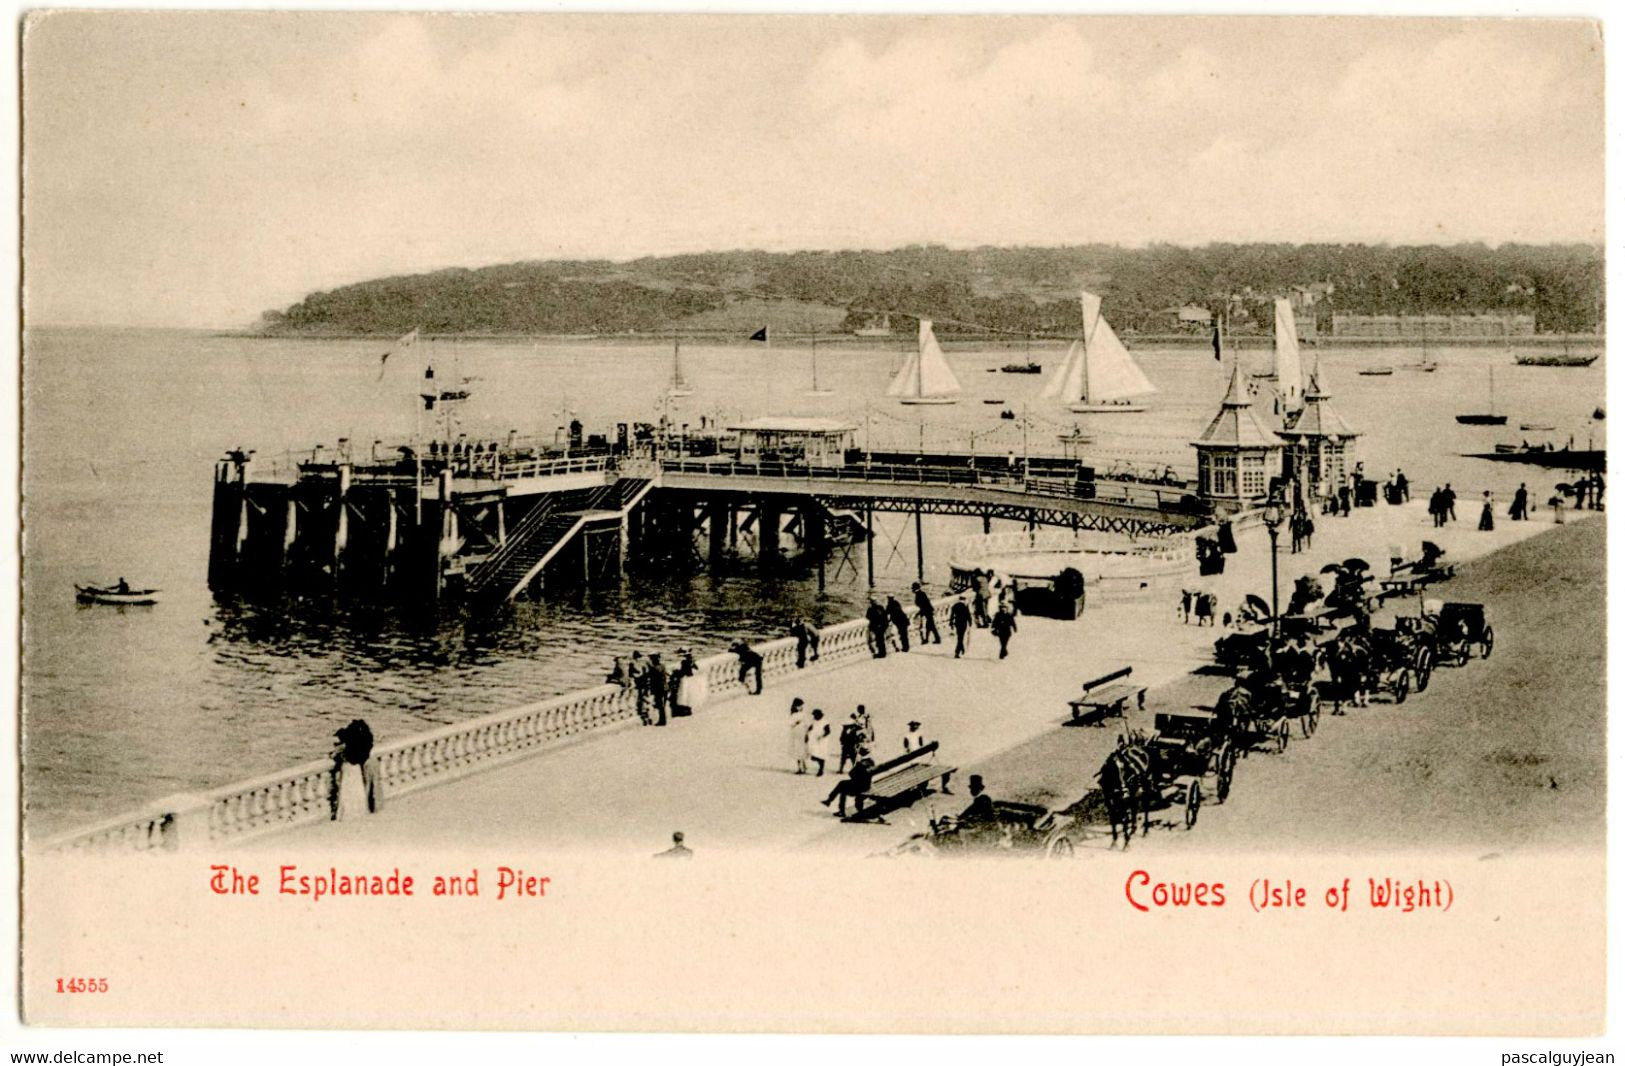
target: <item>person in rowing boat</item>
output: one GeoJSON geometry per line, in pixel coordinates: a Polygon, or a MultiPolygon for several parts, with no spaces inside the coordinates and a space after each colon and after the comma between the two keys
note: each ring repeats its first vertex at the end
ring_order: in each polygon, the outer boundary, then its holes
{"type": "Polygon", "coordinates": [[[130,591],[130,585],[124,577],[120,577],[115,587],[115,591],[120,594],[128,594],[130,591]]]}

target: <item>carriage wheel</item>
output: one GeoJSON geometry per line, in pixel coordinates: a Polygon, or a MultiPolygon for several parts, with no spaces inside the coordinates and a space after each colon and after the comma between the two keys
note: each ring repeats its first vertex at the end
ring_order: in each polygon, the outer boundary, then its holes
{"type": "Polygon", "coordinates": [[[1045,857],[1052,859],[1069,859],[1074,857],[1074,844],[1070,837],[1064,834],[1056,837],[1049,842],[1045,850],[1045,857]]]}
{"type": "Polygon", "coordinates": [[[1279,721],[1275,731],[1275,751],[1280,754],[1286,750],[1290,737],[1290,722],[1284,718],[1279,721]]]}
{"type": "Polygon", "coordinates": [[[1418,693],[1426,691],[1430,681],[1433,663],[1431,653],[1424,648],[1417,651],[1414,668],[1415,676],[1415,688],[1418,693]]]}
{"type": "Polygon", "coordinates": [[[1199,783],[1193,780],[1188,789],[1184,818],[1186,830],[1190,830],[1196,824],[1201,804],[1201,792],[1199,783]]]}
{"type": "Polygon", "coordinates": [[[1217,770],[1216,797],[1219,803],[1224,803],[1227,799],[1230,791],[1236,760],[1236,751],[1226,743],[1220,750],[1217,757],[1217,770]]]}
{"type": "Polygon", "coordinates": [[[1411,670],[1407,668],[1401,670],[1394,686],[1395,702],[1402,705],[1408,697],[1411,685],[1411,670]]]}
{"type": "Polygon", "coordinates": [[[1307,692],[1304,698],[1305,708],[1299,719],[1302,736],[1306,739],[1312,736],[1318,727],[1318,722],[1320,714],[1320,698],[1318,693],[1312,686],[1307,692]]]}
{"type": "Polygon", "coordinates": [[[1483,635],[1481,657],[1488,660],[1492,652],[1494,644],[1494,633],[1492,627],[1486,626],[1483,635]]]}

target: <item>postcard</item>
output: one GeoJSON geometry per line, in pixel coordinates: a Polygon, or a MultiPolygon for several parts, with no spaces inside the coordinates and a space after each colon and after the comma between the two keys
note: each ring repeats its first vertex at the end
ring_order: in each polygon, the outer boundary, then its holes
{"type": "Polygon", "coordinates": [[[22,1015],[28,1026],[802,1033],[1598,1035],[1605,1021],[1606,393],[1602,26],[1588,19],[131,12],[35,11],[22,26],[22,1015]]]}

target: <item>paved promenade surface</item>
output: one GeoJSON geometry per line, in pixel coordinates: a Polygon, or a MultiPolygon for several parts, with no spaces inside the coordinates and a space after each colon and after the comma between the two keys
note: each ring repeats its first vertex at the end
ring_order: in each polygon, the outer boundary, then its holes
{"type": "MultiPolygon", "coordinates": [[[[795,676],[770,685],[764,695],[721,700],[664,729],[633,727],[395,800],[375,817],[296,830],[299,844],[357,849],[516,843],[538,849],[659,850],[679,828],[696,850],[810,848],[857,856],[886,849],[917,829],[931,812],[959,809],[968,772],[983,772],[996,796],[1068,803],[1082,795],[1117,734],[1115,720],[1104,729],[1058,728],[1081,681],[1132,664],[1136,681],[1152,686],[1142,724],[1157,710],[1211,702],[1227,681],[1189,672],[1211,660],[1212,640],[1224,631],[1180,623],[1175,596],[1092,608],[1076,623],[1024,617],[1005,661],[987,630],[973,631],[969,658],[955,661],[947,644],[795,676]],[[953,797],[934,797],[888,816],[888,825],[841,825],[818,802],[838,778],[797,776],[789,757],[788,705],[795,695],[840,722],[858,702],[868,705],[878,732],[877,760],[896,755],[907,720],[918,718],[959,773],[953,797]]],[[[1196,833],[1154,832],[1147,847],[1352,842],[1388,846],[1462,839],[1530,838],[1560,821],[1565,838],[1601,832],[1602,523],[1570,514],[1571,527],[1527,546],[1514,567],[1482,567],[1441,587],[1435,596],[1490,600],[1499,638],[1495,660],[1437,674],[1433,689],[1400,708],[1378,706],[1323,720],[1320,734],[1281,757],[1255,755],[1239,766],[1231,803],[1205,810],[1196,833]],[[1594,628],[1600,632],[1573,662],[1539,654],[1551,644],[1541,636],[1594,628]],[[1493,720],[1471,720],[1488,687],[1514,691],[1525,726],[1509,725],[1503,698],[1493,720]],[[1557,742],[1557,725],[1596,742],[1557,742]],[[1463,729],[1476,729],[1471,752],[1457,749],[1463,729]],[[1555,779],[1532,808],[1533,783],[1555,779]],[[1587,577],[1575,582],[1564,568],[1578,565],[1587,577]],[[1575,716],[1563,724],[1541,707],[1575,716]]],[[[1552,529],[1548,513],[1479,533],[1472,505],[1459,507],[1462,522],[1435,531],[1421,502],[1358,511],[1350,518],[1318,518],[1313,550],[1280,554],[1282,605],[1295,577],[1356,554],[1385,574],[1390,545],[1414,558],[1423,539],[1438,541],[1458,564],[1552,529]]],[[[1244,531],[1225,575],[1189,581],[1218,594],[1222,610],[1233,610],[1246,592],[1269,598],[1269,538],[1258,528],[1244,531]]]]}

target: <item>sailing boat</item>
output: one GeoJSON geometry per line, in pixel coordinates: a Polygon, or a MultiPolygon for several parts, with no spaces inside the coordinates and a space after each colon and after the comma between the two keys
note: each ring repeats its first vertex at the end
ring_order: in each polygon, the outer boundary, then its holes
{"type": "Polygon", "coordinates": [[[1437,370],[1437,364],[1431,360],[1428,348],[1426,322],[1424,317],[1422,324],[1422,331],[1421,335],[1422,349],[1420,360],[1414,364],[1405,364],[1400,368],[1405,370],[1431,373],[1437,370]]]}
{"type": "Polygon", "coordinates": [[[1571,353],[1569,345],[1569,335],[1564,333],[1563,353],[1528,353],[1520,354],[1515,357],[1515,364],[1525,366],[1558,367],[1586,367],[1595,362],[1599,356],[1580,353],[1571,353]]]}
{"type": "Polygon", "coordinates": [[[1295,317],[1289,298],[1276,298],[1275,305],[1273,375],[1277,394],[1285,412],[1295,411],[1303,406],[1304,382],[1295,317]]]}
{"type": "Polygon", "coordinates": [[[957,404],[961,387],[934,336],[931,319],[920,319],[917,351],[911,353],[887,389],[886,395],[898,398],[902,404],[957,404]]]}
{"type": "Polygon", "coordinates": [[[1084,327],[1082,339],[1072,343],[1063,362],[1050,377],[1041,395],[1046,398],[1060,398],[1070,411],[1078,413],[1141,413],[1148,409],[1145,404],[1132,402],[1136,398],[1156,391],[1102,315],[1100,297],[1083,290],[1080,294],[1084,327]]]}
{"type": "Polygon", "coordinates": [[[811,387],[806,394],[813,396],[825,396],[833,394],[834,390],[821,387],[818,380],[817,351],[818,342],[816,336],[812,340],[811,366],[812,382],[811,387]]]}
{"type": "Polygon", "coordinates": [[[1489,413],[1477,413],[1459,414],[1455,417],[1458,424],[1471,425],[1505,425],[1508,419],[1507,414],[1494,414],[1494,406],[1493,363],[1489,368],[1489,413]]]}
{"type": "Polygon", "coordinates": [[[680,356],[680,340],[674,340],[673,368],[671,383],[667,393],[668,397],[677,398],[689,396],[696,391],[687,381],[683,374],[680,356]]]}

